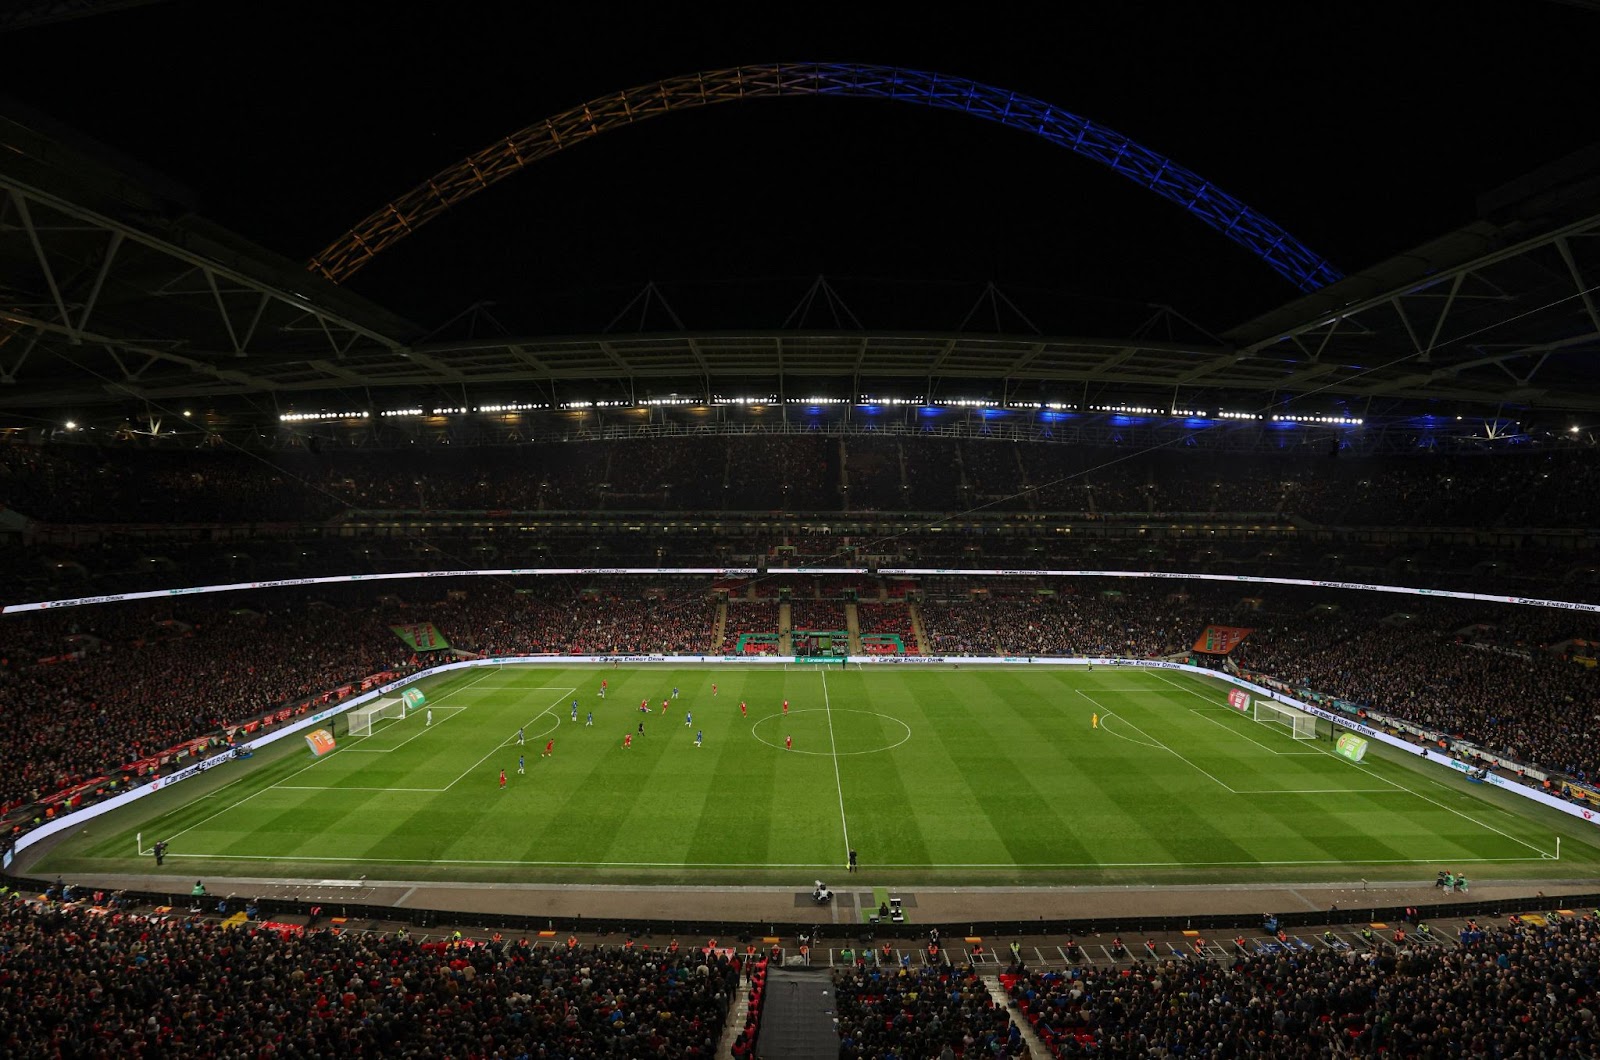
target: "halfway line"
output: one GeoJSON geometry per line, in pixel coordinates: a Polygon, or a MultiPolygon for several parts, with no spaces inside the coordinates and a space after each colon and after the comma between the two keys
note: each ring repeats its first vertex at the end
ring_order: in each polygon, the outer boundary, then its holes
{"type": "Polygon", "coordinates": [[[825,665],[817,668],[821,676],[825,702],[825,710],[830,736],[830,749],[836,780],[844,841],[846,849],[846,861],[848,865],[850,845],[842,791],[837,751],[831,717],[831,705],[827,689],[825,665]]]}

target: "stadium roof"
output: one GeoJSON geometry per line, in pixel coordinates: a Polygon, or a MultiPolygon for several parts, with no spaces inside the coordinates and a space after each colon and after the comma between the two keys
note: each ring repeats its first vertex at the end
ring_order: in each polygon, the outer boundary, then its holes
{"type": "MultiPolygon", "coordinates": [[[[1466,209],[1461,189],[1440,185],[1430,216],[1454,214],[1456,226],[1319,287],[1322,257],[1280,257],[1286,227],[1337,260],[1362,241],[1339,227],[1389,220],[1365,252],[1393,244],[1396,228],[1372,191],[1306,209],[1278,186],[1253,179],[1235,153],[1177,134],[1140,135],[1145,146],[1059,107],[1077,103],[1039,71],[1049,51],[1009,33],[1019,53],[1010,64],[992,47],[889,71],[927,71],[954,62],[948,76],[878,77],[886,68],[817,63],[763,68],[698,63],[700,51],[682,48],[684,66],[639,61],[636,46],[592,70],[571,58],[544,71],[539,97],[565,103],[498,108],[471,121],[495,132],[340,190],[341,210],[319,200],[341,177],[322,169],[314,182],[271,182],[272,205],[231,202],[230,189],[252,199],[268,194],[252,174],[227,173],[216,147],[153,152],[156,168],[207,190],[181,187],[125,153],[141,151],[143,130],[112,125],[121,136],[110,149],[89,140],[84,127],[106,136],[99,112],[75,111],[65,98],[50,118],[21,103],[0,105],[0,413],[28,420],[124,415],[197,402],[225,416],[354,403],[371,406],[715,393],[1031,397],[1165,406],[1347,410],[1352,413],[1600,411],[1600,159],[1594,150],[1565,155],[1572,135],[1545,113],[1542,139],[1452,145],[1453,158],[1492,154],[1472,176],[1471,192],[1530,170],[1466,209]],[[744,102],[719,141],[780,152],[795,130],[748,111],[792,107],[804,136],[823,130],[840,153],[806,161],[843,213],[836,255],[773,253],[759,258],[730,224],[765,228],[773,214],[821,225],[830,212],[783,181],[763,196],[762,180],[719,189],[731,214],[697,239],[662,214],[706,194],[657,169],[699,160],[727,163],[701,140],[672,155],[690,118],[597,136],[640,119],[640,99],[684,100],[728,85],[759,95],[844,94],[929,104],[1016,128],[1027,111],[1037,141],[962,125],[933,152],[960,181],[994,165],[1029,174],[1016,190],[1099,260],[1030,273],[996,247],[1049,251],[1014,202],[966,197],[918,169],[916,183],[940,185],[902,200],[906,217],[852,216],[842,187],[871,183],[848,163],[903,131],[908,166],[924,162],[914,143],[936,127],[942,139],[952,115],[886,112],[882,101],[744,102]],[[495,190],[467,208],[461,200],[525,165],[514,131],[601,142],[540,163],[547,241],[532,235],[526,206],[495,190]],[[387,258],[340,287],[354,270],[327,267],[342,225],[387,258]],[[656,235],[685,247],[683,276],[636,279],[630,252],[658,267],[656,235]],[[506,223],[562,260],[532,264],[485,234],[506,223]],[[411,202],[420,211],[389,227],[400,236],[432,217],[430,229],[395,250],[369,241],[411,202]],[[1072,198],[1103,196],[1109,218],[1100,231],[1072,198]],[[953,266],[942,279],[923,267],[942,234],[953,266]],[[615,169],[649,162],[667,197],[615,169]],[[1132,282],[1109,293],[1083,281],[1102,270],[1132,282]],[[717,236],[734,259],[713,279],[701,266],[718,255],[717,236]],[[1099,162],[1109,175],[1087,177],[1061,147],[1099,162]],[[843,271],[797,279],[794,270],[837,261],[843,271]],[[980,277],[978,256],[1018,278],[980,277]],[[538,289],[517,302],[503,296],[525,279],[538,289]],[[781,70],[762,91],[748,71],[781,70]],[[564,285],[564,263],[590,281],[564,285]]],[[[208,13],[196,4],[36,5],[47,29],[17,17],[7,42],[39,42],[39,62],[52,48],[105,56],[105,38],[134,27],[204,26],[208,13]]],[[[304,96],[284,77],[225,86],[259,108],[278,94],[262,126],[306,126],[304,154],[292,143],[279,151],[294,170],[349,121],[336,99],[304,96]]],[[[1111,115],[1125,133],[1129,118],[1172,107],[1171,90],[1198,91],[1173,69],[1111,115]]],[[[1257,114],[1250,135],[1308,152],[1303,132],[1284,125],[1308,104],[1257,114]]],[[[1379,160],[1326,159],[1326,168],[1376,185],[1396,174],[1379,160]]],[[[1521,24],[1556,34],[1593,13],[1559,4],[1521,24]]],[[[1186,128],[1235,134],[1240,119],[1220,109],[1185,115],[1186,128]]],[[[489,47],[484,26],[441,29],[489,47]]]]}

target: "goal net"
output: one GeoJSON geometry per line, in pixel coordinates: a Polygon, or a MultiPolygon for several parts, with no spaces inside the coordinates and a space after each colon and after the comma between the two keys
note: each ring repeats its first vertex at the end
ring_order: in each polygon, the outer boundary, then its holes
{"type": "Polygon", "coordinates": [[[402,698],[389,698],[380,700],[370,705],[351,710],[348,715],[348,735],[353,736],[371,736],[373,724],[378,721],[390,719],[400,720],[406,718],[406,701],[402,698]]]}
{"type": "Polygon", "coordinates": [[[1288,730],[1295,740],[1312,740],[1316,738],[1316,717],[1306,712],[1263,699],[1257,699],[1253,705],[1253,718],[1256,722],[1281,727],[1288,730]]]}

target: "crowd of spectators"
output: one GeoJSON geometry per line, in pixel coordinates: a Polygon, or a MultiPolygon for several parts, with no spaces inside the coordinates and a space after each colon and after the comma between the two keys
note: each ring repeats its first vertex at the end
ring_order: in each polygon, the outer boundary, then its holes
{"type": "Polygon", "coordinates": [[[966,442],[961,445],[962,469],[968,488],[967,507],[996,507],[1002,510],[1026,510],[1026,503],[1016,503],[1026,491],[1019,445],[987,442],[966,442]]]}
{"type": "Polygon", "coordinates": [[[838,498],[837,440],[819,436],[756,435],[736,440],[724,453],[727,464],[727,488],[717,507],[752,512],[807,510],[838,507],[837,500],[827,504],[828,498],[838,498]]]}
{"type": "Polygon", "coordinates": [[[909,507],[906,499],[909,489],[902,474],[902,448],[898,438],[878,437],[849,438],[845,447],[847,453],[845,466],[847,481],[843,499],[848,510],[904,510],[909,507]]]}
{"type": "Polygon", "coordinates": [[[473,578],[469,588],[451,590],[446,598],[414,606],[444,631],[454,647],[480,655],[551,654],[695,654],[710,650],[710,635],[718,605],[710,599],[703,581],[697,579],[633,581],[618,577],[576,576],[548,576],[525,583],[473,578]]]}
{"type": "Polygon", "coordinates": [[[997,1005],[986,984],[972,965],[952,966],[944,964],[893,968],[862,964],[834,973],[841,1060],[916,1060],[945,1057],[1029,1057],[1028,1045],[1003,1006],[997,1005]]]}
{"type": "Polygon", "coordinates": [[[962,475],[959,456],[959,442],[947,439],[919,439],[903,444],[911,448],[904,458],[905,489],[903,497],[851,496],[852,509],[907,510],[927,512],[941,512],[968,508],[961,495],[962,475]]]}
{"type": "Polygon", "coordinates": [[[833,600],[795,599],[790,604],[790,629],[797,631],[813,631],[834,632],[846,630],[847,625],[845,607],[842,602],[833,600]]]}
{"type": "Polygon", "coordinates": [[[1406,614],[1375,620],[1370,609],[1348,608],[1289,617],[1247,640],[1236,655],[1239,666],[1271,674],[1289,685],[1333,695],[1382,714],[1459,737],[1519,763],[1588,780],[1600,776],[1600,679],[1595,670],[1568,660],[1573,651],[1550,651],[1581,633],[1587,641],[1595,638],[1595,621],[1566,612],[1551,614],[1525,609],[1497,609],[1491,616],[1465,606],[1433,603],[1407,606],[1406,614]],[[1492,621],[1461,622],[1468,615],[1492,621]]]}
{"type": "Polygon", "coordinates": [[[1324,1057],[1328,1056],[1489,1057],[1523,1060],[1582,1060],[1600,1052],[1600,922],[1591,917],[1558,919],[1544,927],[1524,922],[1475,931],[1462,945],[1337,952],[1326,950],[1240,956],[1225,964],[1205,960],[1140,963],[1133,970],[1082,965],[1062,971],[1032,971],[1014,966],[1001,981],[1054,1057],[1324,1057]]]}
{"type": "MultiPolygon", "coordinates": [[[[196,916],[136,912],[116,904],[26,899],[12,893],[0,905],[0,1053],[43,1056],[356,1057],[712,1057],[739,991],[746,957],[697,947],[557,943],[520,939],[442,940],[253,920],[233,927],[196,916]]],[[[1017,1011],[1054,1057],[1245,1056],[1480,1056],[1524,1060],[1584,1060],[1600,1051],[1600,918],[1557,915],[1544,922],[1516,918],[1462,932],[1459,944],[1395,944],[1366,949],[1287,949],[1212,959],[1140,961],[1130,967],[1083,964],[1045,971],[1013,963],[998,978],[1017,1011]]],[[[841,1058],[1017,1057],[1030,1055],[1023,1034],[972,964],[882,965],[859,962],[832,975],[841,1058]]],[[[765,962],[750,966],[751,1009],[733,1054],[751,1056],[763,1002],[765,962]]]]}
{"type": "Polygon", "coordinates": [[[906,651],[914,653],[919,649],[909,607],[903,604],[857,603],[858,630],[863,639],[863,649],[871,651],[865,638],[888,636],[898,637],[901,645],[906,651]]]}
{"type": "Polygon", "coordinates": [[[0,444],[0,503],[43,521],[72,523],[283,522],[325,519],[342,511],[963,511],[978,506],[997,511],[1151,515],[1243,513],[1292,516],[1335,526],[1590,527],[1600,520],[1600,461],[1583,451],[1467,457],[1371,457],[1312,462],[1301,456],[1156,450],[1136,454],[1049,443],[905,436],[752,433],[534,443],[505,447],[257,452],[70,445],[0,444]]]}
{"type": "Polygon", "coordinates": [[[409,651],[376,620],[354,621],[341,609],[261,599],[228,603],[187,603],[173,607],[95,608],[50,615],[8,617],[0,627],[5,659],[0,674],[0,803],[8,807],[46,796],[261,713],[285,702],[315,695],[374,673],[405,668],[409,651]]]}
{"type": "Polygon", "coordinates": [[[779,623],[779,603],[774,600],[742,600],[729,599],[725,625],[725,637],[729,644],[735,643],[741,634],[764,634],[777,635],[779,623]]]}
{"type": "Polygon", "coordinates": [[[879,591],[877,578],[865,575],[820,575],[809,578],[811,584],[803,588],[797,595],[802,598],[849,600],[875,599],[879,591]]]}
{"type": "Polygon", "coordinates": [[[211,921],[101,911],[11,899],[0,911],[0,1053],[13,1056],[105,1058],[171,1056],[233,1058],[391,1057],[438,1058],[473,1057],[713,1057],[740,980],[741,958],[723,952],[640,947],[531,944],[527,939],[472,942],[422,942],[400,935],[248,925],[226,929],[211,921]]]}
{"type": "Polygon", "coordinates": [[[606,474],[608,506],[622,510],[661,510],[720,500],[724,485],[725,456],[720,447],[702,439],[682,439],[671,445],[650,445],[631,447],[622,459],[613,460],[606,474]]]}
{"type": "Polygon", "coordinates": [[[668,580],[650,584],[574,576],[545,578],[530,586],[487,579],[409,585],[405,595],[372,586],[329,586],[311,590],[284,589],[18,614],[0,622],[0,806],[13,808],[117,770],[191,739],[221,732],[275,708],[381,672],[404,672],[422,663],[389,628],[391,624],[431,621],[454,648],[482,655],[689,653],[707,652],[717,607],[698,580],[690,588],[668,580]]]}
{"type": "Polygon", "coordinates": [[[1042,590],[1029,584],[976,593],[953,601],[949,597],[925,602],[920,609],[931,653],[949,655],[1039,655],[1155,657],[1185,652],[1193,643],[1205,611],[1164,585],[1160,591],[1144,588],[1052,587],[1042,590]]]}

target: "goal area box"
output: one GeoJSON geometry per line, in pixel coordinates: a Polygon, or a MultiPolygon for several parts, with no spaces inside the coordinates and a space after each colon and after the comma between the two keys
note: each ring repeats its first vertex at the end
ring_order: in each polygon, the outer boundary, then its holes
{"type": "Polygon", "coordinates": [[[375,722],[386,720],[403,720],[407,715],[407,700],[402,697],[381,699],[372,704],[351,710],[347,716],[348,736],[371,736],[375,722]]]}
{"type": "Polygon", "coordinates": [[[1296,740],[1314,740],[1317,736],[1317,717],[1309,713],[1262,698],[1257,698],[1252,705],[1252,719],[1259,723],[1284,729],[1296,740]]]}

